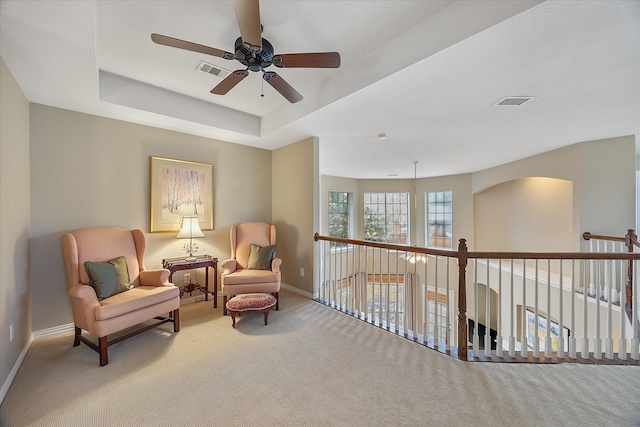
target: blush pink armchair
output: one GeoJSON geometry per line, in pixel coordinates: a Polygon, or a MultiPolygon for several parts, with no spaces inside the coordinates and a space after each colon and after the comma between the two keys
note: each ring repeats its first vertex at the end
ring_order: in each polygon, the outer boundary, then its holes
{"type": "Polygon", "coordinates": [[[281,278],[280,266],[283,260],[275,257],[271,261],[269,269],[248,269],[249,258],[252,244],[264,247],[276,245],[276,231],[275,226],[260,222],[250,222],[231,226],[230,231],[231,259],[223,261],[221,265],[224,270],[221,276],[221,289],[223,297],[223,315],[227,314],[226,304],[229,297],[240,294],[257,293],[265,293],[274,295],[276,299],[276,310],[279,310],[279,294],[281,278]]]}
{"type": "MultiPolygon", "coordinates": [[[[78,346],[82,342],[100,354],[100,367],[108,364],[108,354],[107,347],[111,345],[165,323],[173,322],[174,333],[180,331],[179,312],[180,300],[178,287],[168,282],[169,271],[165,269],[146,270],[143,259],[146,246],[145,235],[139,230],[129,230],[117,227],[96,227],[77,230],[61,236],[61,242],[68,293],[70,299],[75,329],[74,346],[78,346]],[[90,279],[85,266],[86,261],[103,263],[124,256],[128,270],[130,289],[99,300],[96,291],[90,284],[90,279]],[[106,336],[153,319],[160,321],[150,324],[146,323],[136,330],[109,341],[106,336]],[[98,338],[98,345],[81,335],[83,329],[98,338]],[[162,317],[168,313],[170,317],[162,317]]],[[[120,271],[125,271],[123,262],[120,271]]]]}

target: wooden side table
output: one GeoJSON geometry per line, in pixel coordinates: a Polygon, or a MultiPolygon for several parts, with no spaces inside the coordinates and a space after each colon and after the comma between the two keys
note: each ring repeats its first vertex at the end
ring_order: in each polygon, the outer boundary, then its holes
{"type": "Polygon", "coordinates": [[[205,286],[203,287],[198,283],[190,283],[179,287],[180,293],[181,298],[185,292],[191,293],[197,290],[203,291],[205,295],[205,300],[208,301],[209,292],[209,267],[214,268],[214,282],[213,291],[212,291],[214,303],[213,307],[217,309],[217,290],[218,286],[217,271],[217,265],[218,259],[209,255],[203,255],[201,256],[197,256],[195,261],[192,262],[186,261],[184,257],[171,258],[163,259],[163,268],[168,269],[170,273],[169,280],[172,281],[173,273],[177,271],[201,268],[205,268],[205,286]]]}

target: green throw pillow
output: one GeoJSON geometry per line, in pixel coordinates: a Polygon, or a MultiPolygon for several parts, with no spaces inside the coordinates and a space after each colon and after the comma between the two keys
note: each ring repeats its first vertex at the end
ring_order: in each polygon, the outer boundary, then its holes
{"type": "Polygon", "coordinates": [[[252,243],[250,247],[250,252],[249,257],[246,269],[265,270],[271,270],[271,265],[276,249],[276,245],[261,247],[252,243]]]}
{"type": "Polygon", "coordinates": [[[130,278],[126,261],[125,256],[121,256],[105,262],[85,262],[85,268],[89,277],[90,284],[96,292],[98,299],[101,300],[125,291],[133,287],[130,282],[130,278]]]}

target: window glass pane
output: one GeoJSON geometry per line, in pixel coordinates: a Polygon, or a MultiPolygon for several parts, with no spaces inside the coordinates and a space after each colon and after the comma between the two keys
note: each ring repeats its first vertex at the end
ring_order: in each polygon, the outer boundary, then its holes
{"type": "MultiPolygon", "coordinates": [[[[350,238],[350,201],[351,197],[350,193],[344,192],[329,192],[329,237],[350,238]]],[[[336,247],[335,243],[331,243],[331,247],[336,247]]],[[[337,246],[344,246],[344,244],[338,244],[337,246]]]]}
{"type": "Polygon", "coordinates": [[[452,248],[452,191],[442,191],[440,192],[431,192],[427,193],[427,212],[426,219],[427,247],[436,247],[450,249],[452,248]]]}
{"type": "Polygon", "coordinates": [[[364,236],[365,240],[398,244],[408,244],[408,207],[409,193],[364,193],[364,236]]]}

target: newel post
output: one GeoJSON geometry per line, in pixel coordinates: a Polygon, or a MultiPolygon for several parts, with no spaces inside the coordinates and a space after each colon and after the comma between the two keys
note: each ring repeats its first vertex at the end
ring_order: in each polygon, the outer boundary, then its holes
{"type": "Polygon", "coordinates": [[[468,250],[466,244],[466,239],[459,239],[458,254],[459,279],[458,296],[458,357],[462,360],[468,360],[467,356],[468,344],[468,328],[466,312],[466,305],[467,301],[466,294],[466,268],[468,261],[468,250]]]}
{"type": "MultiPolygon", "coordinates": [[[[626,286],[626,307],[631,310],[632,307],[632,296],[633,270],[633,261],[629,259],[628,270],[628,276],[626,286]]],[[[634,229],[629,229],[625,237],[625,242],[627,249],[629,253],[634,253],[634,244],[637,240],[637,236],[634,229]]]]}

